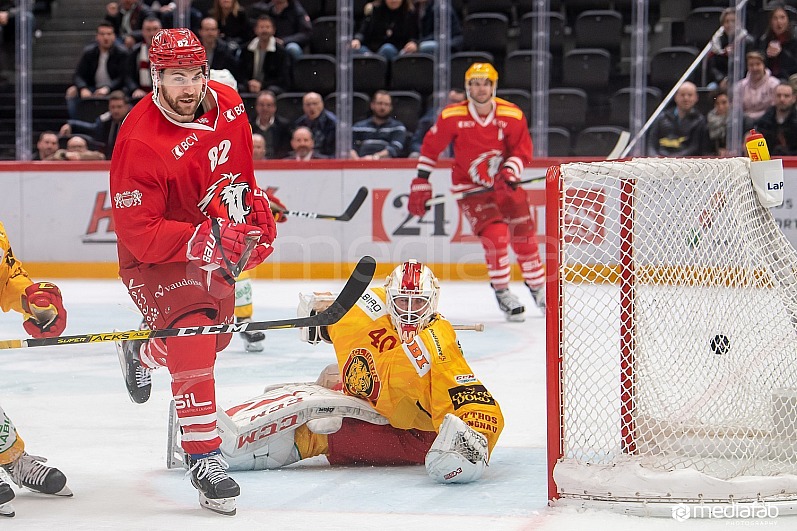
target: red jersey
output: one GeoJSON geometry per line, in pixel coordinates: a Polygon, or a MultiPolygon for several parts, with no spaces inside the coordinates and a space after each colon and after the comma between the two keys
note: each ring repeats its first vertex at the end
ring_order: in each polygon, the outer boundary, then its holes
{"type": "Polygon", "coordinates": [[[244,223],[251,202],[250,195],[256,187],[251,151],[252,143],[251,130],[241,98],[234,89],[214,81],[209,81],[206,98],[213,96],[218,106],[190,123],[176,122],[157,107],[150,96],[139,102],[131,111],[121,126],[113,154],[110,172],[110,191],[113,201],[112,209],[117,237],[120,269],[125,270],[142,264],[160,264],[172,262],[186,262],[186,245],[196,227],[210,216],[244,223]]]}
{"type": "Polygon", "coordinates": [[[435,123],[424,138],[417,167],[418,171],[431,172],[435,166],[441,152],[453,141],[454,163],[452,174],[453,191],[460,191],[482,185],[491,185],[495,176],[502,167],[507,166],[519,176],[525,167],[531,163],[533,150],[527,122],[520,108],[505,100],[494,97],[495,105],[492,113],[484,118],[480,117],[468,101],[449,105],[441,112],[435,123]]]}

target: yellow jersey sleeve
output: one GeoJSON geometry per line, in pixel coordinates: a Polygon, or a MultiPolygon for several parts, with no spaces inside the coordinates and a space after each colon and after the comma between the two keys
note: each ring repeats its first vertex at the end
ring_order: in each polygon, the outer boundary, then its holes
{"type": "Polygon", "coordinates": [[[503,418],[499,405],[489,392],[473,374],[465,359],[451,324],[439,316],[409,344],[402,344],[386,312],[384,288],[369,288],[355,306],[337,323],[327,328],[335,349],[345,393],[366,399],[397,428],[437,431],[446,413],[452,413],[486,436],[491,450],[503,427],[503,418]]]}
{"type": "Polygon", "coordinates": [[[4,313],[13,310],[24,314],[22,307],[21,297],[25,290],[32,282],[22,265],[14,256],[4,226],[0,222],[0,253],[2,253],[2,259],[0,262],[0,307],[4,313]]]}

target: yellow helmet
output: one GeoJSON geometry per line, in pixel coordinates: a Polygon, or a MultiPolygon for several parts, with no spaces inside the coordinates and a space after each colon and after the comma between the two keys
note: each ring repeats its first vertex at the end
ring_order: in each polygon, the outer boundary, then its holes
{"type": "Polygon", "coordinates": [[[467,85],[471,79],[488,79],[494,84],[498,81],[498,74],[494,67],[489,63],[473,63],[468,69],[465,74],[465,84],[467,85]]]}

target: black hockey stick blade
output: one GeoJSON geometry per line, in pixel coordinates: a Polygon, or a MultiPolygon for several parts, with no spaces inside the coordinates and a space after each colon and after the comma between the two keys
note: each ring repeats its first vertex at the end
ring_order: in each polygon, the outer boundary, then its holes
{"type": "Polygon", "coordinates": [[[0,341],[0,350],[58,345],[77,344],[130,340],[147,340],[157,338],[204,335],[212,335],[260,330],[282,329],[331,325],[341,319],[354,305],[370,284],[376,269],[376,261],[370,256],[364,256],[360,260],[338,296],[329,308],[315,315],[281,320],[234,323],[195,327],[173,328],[154,330],[133,330],[44,338],[36,338],[0,341]]]}
{"type": "Polygon", "coordinates": [[[339,221],[350,221],[362,205],[368,195],[368,189],[364,186],[359,188],[353,199],[344,212],[339,215],[320,214],[315,212],[297,211],[289,210],[285,211],[285,215],[295,217],[301,217],[313,219],[327,219],[339,221]]]}

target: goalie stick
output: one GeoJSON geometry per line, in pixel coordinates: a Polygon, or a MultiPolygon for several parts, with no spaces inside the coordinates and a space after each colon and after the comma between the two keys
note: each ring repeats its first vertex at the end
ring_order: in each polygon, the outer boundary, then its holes
{"type": "Polygon", "coordinates": [[[340,320],[357,301],[371,282],[376,268],[376,261],[371,256],[364,256],[360,260],[338,296],[327,309],[312,316],[278,320],[245,322],[195,327],[172,328],[153,330],[137,330],[97,333],[47,338],[37,338],[0,341],[0,350],[43,346],[92,343],[127,340],[146,340],[158,338],[203,335],[211,335],[251,331],[331,325],[340,320]]]}
{"type": "MultiPolygon", "coordinates": [[[[470,196],[492,191],[492,187],[478,188],[452,194],[448,195],[442,195],[429,200],[424,204],[428,207],[443,203],[450,199],[459,200],[470,196]]],[[[605,160],[614,160],[618,159],[625,148],[629,144],[630,134],[626,131],[622,131],[614,147],[605,160]]],[[[521,185],[544,180],[546,178],[545,174],[520,181],[516,184],[521,185]]]]}
{"type": "Polygon", "coordinates": [[[289,217],[299,217],[313,219],[329,219],[337,221],[349,221],[357,212],[365,200],[368,194],[368,189],[364,186],[359,188],[353,199],[342,215],[335,215],[321,214],[314,212],[287,210],[280,210],[280,212],[289,217]]]}

